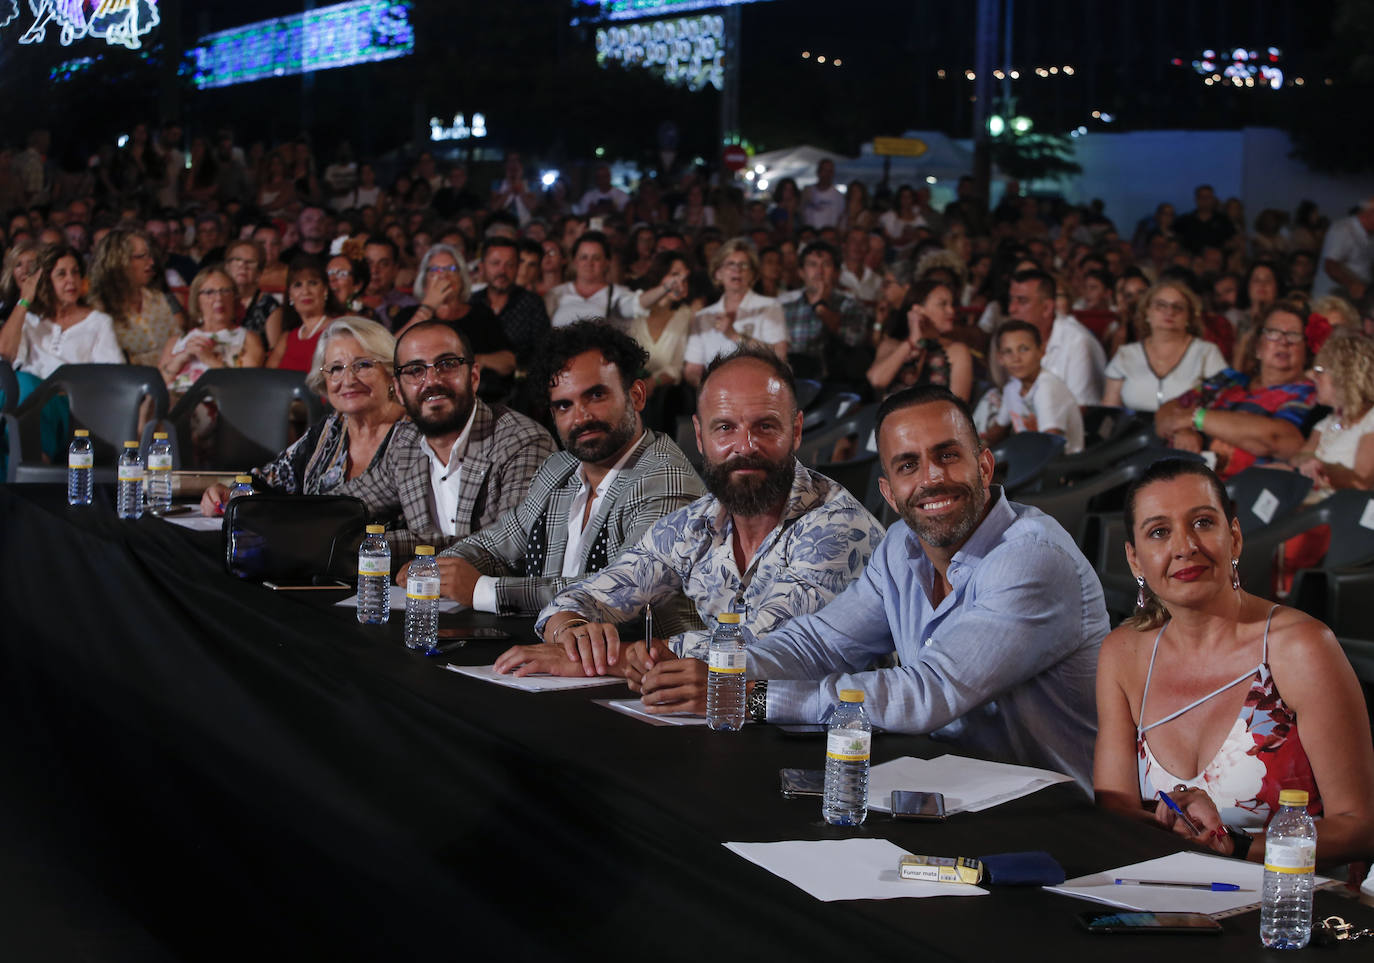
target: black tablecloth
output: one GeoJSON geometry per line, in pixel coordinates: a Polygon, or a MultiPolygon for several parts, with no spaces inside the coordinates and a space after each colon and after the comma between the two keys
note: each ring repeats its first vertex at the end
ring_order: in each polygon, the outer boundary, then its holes
{"type": "MultiPolygon", "coordinates": [[[[1035,889],[995,891],[988,897],[822,903],[722,848],[721,842],[849,837],[820,823],[818,802],[780,798],[777,769],[822,765],[823,742],[756,725],[736,734],[650,726],[593,704],[593,699],[628,695],[624,687],[541,694],[517,692],[441,670],[442,661],[490,664],[505,643],[475,643],[436,661],[403,648],[398,617],[381,627],[359,627],[351,609],[324,604],[348,594],[287,596],[225,576],[217,565],[218,538],[153,519],[115,520],[105,492],[90,509],[69,509],[57,488],[0,486],[0,573],[6,625],[0,655],[0,719],[8,798],[0,807],[10,902],[1,909],[6,945],[58,948],[51,958],[206,959],[287,954],[347,958],[600,956],[699,959],[726,951],[810,959],[854,953],[990,960],[1061,953],[1157,961],[1160,951],[1219,952],[1260,959],[1257,913],[1224,920],[1224,938],[1095,937],[1078,932],[1074,916],[1093,905],[1035,889]]],[[[1097,810],[1071,786],[1058,786],[983,813],[954,815],[946,824],[897,823],[875,814],[863,830],[914,852],[953,856],[1045,848],[1074,876],[1167,854],[1173,840],[1097,810]]],[[[945,751],[924,738],[880,734],[874,761],[945,751]]],[[[1374,913],[1347,900],[1319,893],[1320,908],[1370,922],[1374,913]]],[[[465,613],[444,623],[494,624],[493,617],[465,613]]],[[[512,631],[529,632],[529,621],[505,621],[512,631]]]]}

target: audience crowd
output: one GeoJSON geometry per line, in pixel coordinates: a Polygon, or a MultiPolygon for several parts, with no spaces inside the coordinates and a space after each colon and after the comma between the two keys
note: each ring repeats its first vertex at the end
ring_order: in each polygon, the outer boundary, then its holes
{"type": "MultiPolygon", "coordinates": [[[[816,722],[841,688],[865,688],[874,719],[888,729],[927,732],[987,754],[1068,772],[1105,804],[1225,854],[1259,858],[1279,786],[1311,790],[1325,863],[1374,858],[1374,755],[1358,682],[1330,631],[1309,616],[1247,594],[1234,573],[1244,540],[1221,481],[1253,465],[1300,472],[1315,480],[1313,499],[1374,484],[1374,198],[1329,222],[1308,202],[1255,214],[1201,184],[1182,214],[1167,200],[1136,224],[1114,222],[1104,208],[1027,195],[1012,181],[990,211],[968,177],[941,211],[926,186],[836,185],[834,162],[823,159],[806,189],[783,177],[765,197],[694,171],[617,187],[606,164],[591,165],[585,192],[543,183],[513,152],[490,183],[425,151],[387,178],[343,144],[326,163],[304,139],[272,149],[237,146],[229,130],[185,144],[181,126],[135,127],[124,147],[105,147],[82,175],[55,174],[45,130],[0,159],[0,355],[18,371],[20,400],[65,362],[154,365],[175,397],[211,368],[262,366],[300,371],[331,412],[253,477],[262,490],[358,495],[389,527],[398,566],[420,541],[441,548],[442,594],[486,611],[537,616],[542,643],[511,649],[499,670],[624,674],[652,712],[702,708],[705,626],[720,612],[743,607],[759,640],[749,651],[750,711],[759,721],[816,722]],[[1110,408],[1151,417],[1160,443],[1204,459],[1160,463],[1127,494],[1125,551],[1141,594],[1136,616],[1111,633],[1099,578],[1063,528],[994,485],[990,444],[1018,431],[1063,435],[1068,455],[1090,443],[1084,427],[1110,408]],[[882,500],[867,503],[794,457],[803,434],[802,389],[822,401],[847,393],[874,405],[882,500]],[[652,605],[665,636],[622,645],[618,630],[652,605]],[[1154,796],[1167,790],[1204,830],[1193,835],[1154,796]],[[1250,684],[1239,718],[1219,695],[1250,684]],[[897,519],[885,535],[872,513],[887,508],[897,519]]],[[[60,458],[66,413],[54,404],[43,445],[60,458]]],[[[219,512],[227,492],[212,486],[201,507],[219,512]]],[[[199,439],[215,430],[210,407],[195,424],[199,439]]]]}

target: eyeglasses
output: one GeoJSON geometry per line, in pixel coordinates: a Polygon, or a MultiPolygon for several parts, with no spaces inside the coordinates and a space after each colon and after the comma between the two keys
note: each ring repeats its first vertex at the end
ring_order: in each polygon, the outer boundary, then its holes
{"type": "Polygon", "coordinates": [[[442,357],[431,363],[416,361],[396,366],[395,371],[398,378],[410,384],[421,384],[426,380],[429,369],[433,368],[440,378],[448,378],[455,374],[461,368],[469,363],[469,359],[459,356],[442,357]]]}
{"type": "Polygon", "coordinates": [[[1165,314],[1185,314],[1188,310],[1188,304],[1181,302],[1173,302],[1157,298],[1150,301],[1150,308],[1165,314]]]}
{"type": "Polygon", "coordinates": [[[341,380],[346,370],[351,370],[355,377],[362,377],[374,371],[381,369],[381,363],[370,359],[358,359],[348,364],[338,363],[320,369],[321,373],[331,382],[336,382],[341,380]]]}
{"type": "Polygon", "coordinates": [[[208,298],[227,297],[236,296],[237,291],[233,288],[206,288],[199,291],[199,296],[208,298]]]}
{"type": "Polygon", "coordinates": [[[1260,332],[1263,339],[1272,343],[1285,342],[1291,345],[1301,344],[1305,339],[1304,333],[1300,331],[1286,331],[1282,329],[1270,328],[1265,328],[1260,332]]]}
{"type": "Polygon", "coordinates": [[[347,269],[333,269],[326,272],[328,277],[336,279],[344,279],[352,276],[352,272],[347,269]]]}
{"type": "Polygon", "coordinates": [[[258,262],[256,258],[237,257],[229,257],[226,262],[228,264],[246,264],[256,267],[258,266],[258,262]]]}
{"type": "Polygon", "coordinates": [[[428,273],[437,273],[441,272],[446,273],[455,273],[458,269],[457,265],[432,265],[428,267],[428,273]]]}

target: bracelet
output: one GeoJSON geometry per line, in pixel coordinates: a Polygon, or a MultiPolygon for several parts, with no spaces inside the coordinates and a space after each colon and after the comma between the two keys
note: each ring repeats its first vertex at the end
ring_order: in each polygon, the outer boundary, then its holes
{"type": "Polygon", "coordinates": [[[556,640],[559,634],[568,629],[590,624],[588,619],[576,618],[566,622],[553,632],[550,641],[556,640]]]}
{"type": "Polygon", "coordinates": [[[1200,407],[1193,412],[1192,422],[1195,429],[1200,433],[1204,433],[1204,422],[1206,414],[1206,408],[1200,407]]]}
{"type": "Polygon", "coordinates": [[[1248,853],[1254,841],[1254,837],[1242,829],[1230,826],[1225,826],[1226,833],[1231,837],[1233,844],[1233,850],[1232,857],[1243,860],[1247,858],[1248,853]]]}
{"type": "Polygon", "coordinates": [[[31,306],[31,302],[26,298],[22,297],[18,299],[17,304],[27,310],[31,306]]]}

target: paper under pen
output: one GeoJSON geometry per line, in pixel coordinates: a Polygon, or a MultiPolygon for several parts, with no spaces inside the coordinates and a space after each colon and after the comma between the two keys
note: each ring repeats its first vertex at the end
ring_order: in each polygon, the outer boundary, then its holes
{"type": "Polygon", "coordinates": [[[1232,892],[1240,890],[1240,885],[1222,882],[1198,883],[1190,882],[1150,880],[1138,880],[1117,878],[1114,885],[1181,888],[1217,892],[1232,892]]]}
{"type": "Polygon", "coordinates": [[[1159,791],[1158,795],[1164,802],[1168,808],[1172,810],[1184,824],[1194,835],[1200,835],[1202,831],[1183,811],[1173,799],[1165,791],[1159,791]]]}

